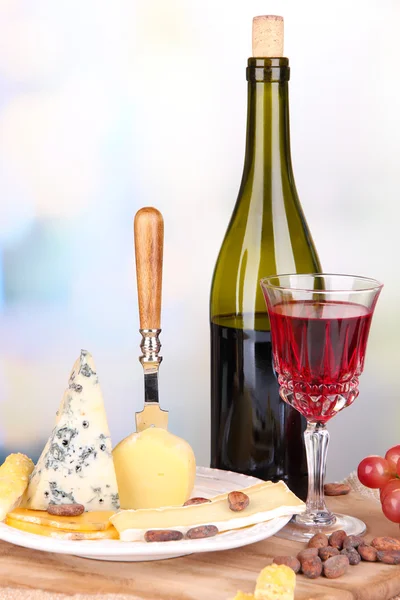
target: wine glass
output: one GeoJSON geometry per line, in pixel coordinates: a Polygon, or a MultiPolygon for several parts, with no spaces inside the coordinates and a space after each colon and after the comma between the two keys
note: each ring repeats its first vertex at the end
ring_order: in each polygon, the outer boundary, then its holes
{"type": "Polygon", "coordinates": [[[347,534],[359,535],[365,532],[366,526],[361,520],[346,515],[334,514],[327,508],[324,499],[324,480],[329,439],[326,423],[342,409],[352,404],[358,394],[359,377],[363,369],[368,336],[375,306],[383,285],[374,279],[345,275],[323,274],[287,274],[268,277],[261,280],[261,285],[269,313],[274,367],[277,372],[281,398],[307,418],[307,427],[304,434],[308,468],[308,493],[305,512],[295,516],[280,533],[281,537],[304,542],[318,532],[330,533],[338,529],[344,529],[347,534]]]}

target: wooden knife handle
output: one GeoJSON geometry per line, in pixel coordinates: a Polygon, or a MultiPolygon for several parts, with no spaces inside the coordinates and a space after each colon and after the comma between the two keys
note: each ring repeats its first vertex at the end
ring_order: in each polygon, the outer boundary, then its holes
{"type": "Polygon", "coordinates": [[[162,215],[158,210],[152,207],[146,207],[141,209],[136,213],[134,221],[134,233],[136,268],[140,325],[140,329],[160,329],[161,300],[162,292],[162,270],[163,258],[164,224],[162,215]]]}

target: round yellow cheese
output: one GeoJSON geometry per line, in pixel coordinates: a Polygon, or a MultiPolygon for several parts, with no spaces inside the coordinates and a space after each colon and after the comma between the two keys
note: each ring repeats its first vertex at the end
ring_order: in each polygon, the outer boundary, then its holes
{"type": "Polygon", "coordinates": [[[135,433],[121,441],[113,451],[113,456],[121,509],[158,508],[164,506],[173,506],[182,505],[190,496],[194,485],[196,468],[195,457],[191,446],[184,440],[161,428],[151,427],[139,433],[135,433]]]}

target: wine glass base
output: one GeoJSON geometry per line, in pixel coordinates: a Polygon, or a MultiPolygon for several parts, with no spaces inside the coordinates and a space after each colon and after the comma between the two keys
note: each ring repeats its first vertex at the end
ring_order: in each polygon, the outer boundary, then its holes
{"type": "Polygon", "coordinates": [[[323,533],[329,536],[332,533],[337,530],[344,530],[347,535],[363,535],[366,531],[366,526],[364,522],[357,518],[342,514],[334,513],[335,522],[329,525],[306,525],[296,521],[295,515],[288,524],[275,535],[281,538],[301,542],[306,542],[317,533],[323,533]]]}

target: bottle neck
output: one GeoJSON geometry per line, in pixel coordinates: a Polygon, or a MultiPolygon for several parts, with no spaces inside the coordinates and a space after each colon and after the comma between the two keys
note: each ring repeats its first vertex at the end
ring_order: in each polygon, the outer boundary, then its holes
{"type": "Polygon", "coordinates": [[[292,170],[290,148],[289,108],[288,90],[289,72],[288,59],[284,58],[275,59],[251,58],[248,64],[247,72],[248,86],[248,102],[246,148],[244,170],[244,181],[256,176],[258,181],[274,177],[292,178],[292,170]]]}

